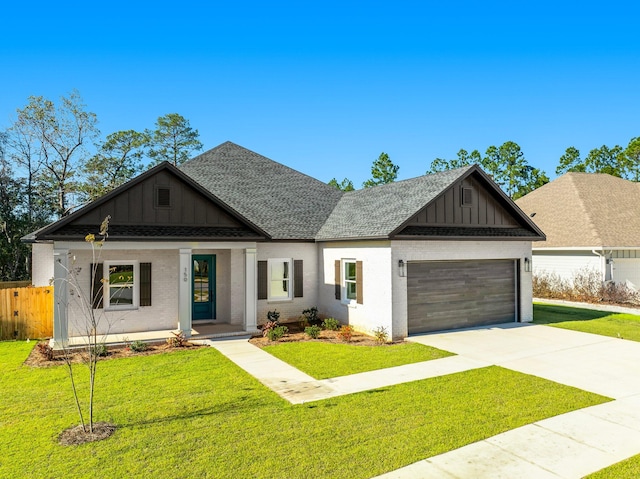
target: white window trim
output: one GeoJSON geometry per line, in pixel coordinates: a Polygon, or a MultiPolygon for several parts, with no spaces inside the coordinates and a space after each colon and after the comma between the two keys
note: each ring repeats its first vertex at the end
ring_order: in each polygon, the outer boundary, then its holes
{"type": "Polygon", "coordinates": [[[103,268],[104,287],[103,290],[103,302],[105,311],[111,311],[134,310],[139,308],[139,295],[140,283],[139,260],[105,260],[103,268]],[[134,279],[132,289],[132,305],[110,305],[110,299],[111,295],[110,292],[109,271],[111,266],[115,266],[118,265],[132,265],[133,267],[134,279]]]}
{"type": "Polygon", "coordinates": [[[357,271],[356,274],[356,281],[348,281],[351,282],[356,283],[356,298],[350,299],[347,296],[347,283],[345,267],[346,263],[353,263],[355,266],[357,262],[355,259],[346,258],[341,260],[341,288],[342,292],[341,296],[343,304],[354,306],[357,304],[357,271]]]}
{"type": "Polygon", "coordinates": [[[277,301],[285,302],[293,300],[293,286],[294,288],[293,275],[294,274],[293,267],[294,263],[292,258],[269,258],[267,261],[267,300],[273,302],[279,302],[277,301]],[[288,277],[288,297],[273,297],[271,289],[272,279],[272,268],[274,263],[283,263],[288,262],[289,279],[288,277]]]}

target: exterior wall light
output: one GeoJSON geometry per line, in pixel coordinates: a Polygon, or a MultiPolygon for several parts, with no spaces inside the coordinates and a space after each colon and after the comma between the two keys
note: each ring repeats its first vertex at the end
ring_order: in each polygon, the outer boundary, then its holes
{"type": "Polygon", "coordinates": [[[400,277],[405,277],[405,263],[401,258],[398,262],[399,274],[400,277]]]}
{"type": "Polygon", "coordinates": [[[524,260],[524,271],[527,272],[531,272],[531,259],[530,259],[527,257],[525,257],[524,260]]]}

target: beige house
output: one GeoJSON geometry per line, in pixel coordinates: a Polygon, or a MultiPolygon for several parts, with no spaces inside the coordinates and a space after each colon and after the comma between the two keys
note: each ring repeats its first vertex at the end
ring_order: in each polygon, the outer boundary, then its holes
{"type": "Polygon", "coordinates": [[[601,276],[603,281],[628,282],[640,289],[640,184],[606,174],[570,172],[519,199],[515,202],[546,233],[546,241],[533,242],[533,273],[554,273],[564,279],[571,280],[577,271],[585,268],[597,271],[601,276]]]}
{"type": "Polygon", "coordinates": [[[316,306],[322,316],[332,316],[366,333],[383,326],[393,339],[413,333],[532,319],[530,258],[532,241],[545,239],[542,233],[477,165],[346,193],[228,141],[176,168],[167,163],[160,164],[76,212],[24,238],[33,244],[34,285],[55,283],[54,341],[59,344],[82,333],[82,317],[77,306],[81,294],[66,282],[70,270],[81,279],[80,291],[92,291],[93,306],[103,319],[100,332],[124,335],[141,331],[182,330],[188,335],[205,329],[202,325],[226,325],[241,333],[254,333],[272,309],[280,312],[281,320],[298,319],[304,309],[316,306]],[[97,259],[84,238],[87,233],[96,233],[104,217],[110,216],[109,236],[97,259]]]}

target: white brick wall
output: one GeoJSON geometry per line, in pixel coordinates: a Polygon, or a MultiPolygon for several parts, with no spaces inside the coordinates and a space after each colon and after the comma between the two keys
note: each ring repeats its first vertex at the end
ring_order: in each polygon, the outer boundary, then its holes
{"type": "Polygon", "coordinates": [[[384,327],[390,335],[394,334],[392,318],[392,277],[391,244],[387,241],[353,243],[321,243],[318,252],[322,266],[321,276],[319,282],[319,308],[324,315],[332,317],[352,326],[357,330],[369,334],[379,327],[384,327]],[[335,299],[334,279],[335,273],[335,260],[352,259],[363,262],[363,304],[347,304],[343,301],[335,299]]]}
{"type": "Polygon", "coordinates": [[[32,244],[32,286],[49,286],[54,276],[53,244],[39,243],[32,244]]]}
{"type": "MultiPolygon", "coordinates": [[[[106,250],[100,253],[96,262],[102,262],[106,260],[137,260],[141,262],[150,262],[152,266],[152,305],[128,311],[107,311],[103,309],[97,310],[99,321],[98,334],[135,332],[151,330],[174,329],[178,328],[178,250],[155,250],[151,251],[137,250],[124,250],[120,251],[106,250]]],[[[80,291],[91,297],[90,285],[92,254],[87,250],[77,251],[70,250],[70,268],[82,268],[77,276],[80,291]]],[[[87,323],[80,304],[80,292],[70,286],[69,311],[69,334],[73,336],[85,333],[87,323]]]]}
{"type": "MultiPolygon", "coordinates": [[[[520,276],[520,321],[529,322],[533,320],[532,292],[532,273],[524,271],[524,257],[531,258],[531,243],[523,241],[397,241],[393,243],[393,263],[397,269],[398,262],[401,258],[405,263],[409,261],[442,260],[502,259],[519,259],[521,267],[520,276]]],[[[397,272],[393,276],[395,294],[393,300],[394,326],[394,334],[403,337],[407,335],[407,311],[406,276],[401,278],[397,272]]]]}
{"type": "Polygon", "coordinates": [[[303,285],[304,297],[286,301],[257,300],[257,324],[265,324],[268,311],[277,310],[280,314],[280,321],[297,320],[301,315],[303,310],[318,305],[317,286],[318,271],[317,260],[317,246],[313,243],[259,243],[257,247],[257,261],[266,261],[270,258],[290,258],[294,260],[303,260],[303,272],[304,276],[303,285]]]}

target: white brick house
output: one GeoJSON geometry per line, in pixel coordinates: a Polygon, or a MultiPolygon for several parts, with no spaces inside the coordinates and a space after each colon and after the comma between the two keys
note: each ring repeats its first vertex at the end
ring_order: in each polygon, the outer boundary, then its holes
{"type": "Polygon", "coordinates": [[[477,166],[469,167],[346,193],[227,141],[177,168],[167,163],[160,164],[80,210],[24,238],[33,245],[34,285],[48,284],[53,277],[55,288],[54,340],[59,343],[82,333],[79,311],[74,305],[79,293],[67,285],[69,270],[78,274],[81,290],[93,292],[93,306],[104,313],[103,334],[174,329],[188,333],[201,321],[234,325],[244,332],[254,332],[270,310],[277,310],[284,320],[298,318],[303,310],[315,306],[325,318],[331,316],[366,333],[383,326],[394,339],[421,332],[509,321],[532,320],[530,262],[532,242],[545,236],[477,166]],[[101,221],[110,215],[108,237],[97,259],[92,257],[91,245],[83,240],[87,233],[97,233],[101,221]]]}

